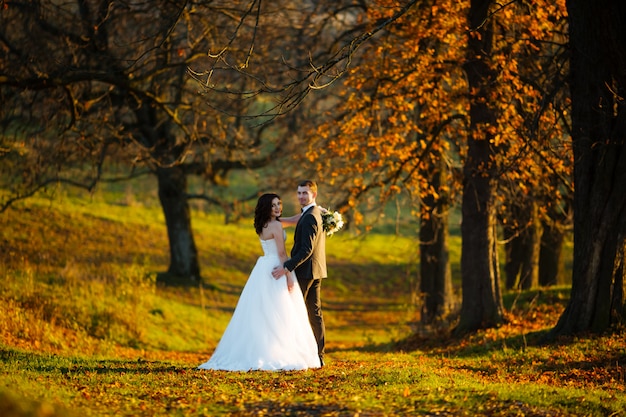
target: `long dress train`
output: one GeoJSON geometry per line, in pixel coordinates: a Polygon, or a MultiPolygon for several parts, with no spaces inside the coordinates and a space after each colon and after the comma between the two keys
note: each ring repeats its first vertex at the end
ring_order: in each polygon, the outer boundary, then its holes
{"type": "Polygon", "coordinates": [[[316,341],[310,326],[305,304],[297,280],[294,275],[295,286],[290,293],[287,288],[286,278],[274,279],[271,273],[273,268],[280,264],[275,239],[260,240],[264,253],[257,261],[243,289],[230,322],[210,359],[197,368],[204,369],[239,371],[258,370],[299,370],[320,367],[316,341]]]}

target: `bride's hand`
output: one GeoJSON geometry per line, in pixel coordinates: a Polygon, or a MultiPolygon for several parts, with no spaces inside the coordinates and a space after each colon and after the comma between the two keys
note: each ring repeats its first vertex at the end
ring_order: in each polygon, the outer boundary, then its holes
{"type": "Polygon", "coordinates": [[[289,292],[291,292],[293,290],[295,283],[293,278],[291,274],[289,272],[286,276],[287,286],[289,292]]]}

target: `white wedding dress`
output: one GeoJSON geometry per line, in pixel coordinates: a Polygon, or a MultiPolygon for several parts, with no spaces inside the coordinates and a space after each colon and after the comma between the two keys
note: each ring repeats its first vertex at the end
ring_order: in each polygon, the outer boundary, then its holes
{"type": "Polygon", "coordinates": [[[265,240],[260,239],[264,254],[258,259],[243,289],[232,317],[222,337],[210,359],[197,368],[202,369],[238,371],[261,370],[299,370],[320,367],[317,346],[309,321],[301,290],[294,275],[295,286],[290,293],[287,288],[286,278],[274,279],[271,273],[273,268],[280,264],[275,239],[265,240]]]}

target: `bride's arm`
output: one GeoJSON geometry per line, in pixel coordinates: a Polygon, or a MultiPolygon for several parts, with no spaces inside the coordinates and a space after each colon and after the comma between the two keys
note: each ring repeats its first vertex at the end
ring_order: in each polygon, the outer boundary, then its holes
{"type": "MultiPolygon", "coordinates": [[[[278,256],[282,266],[287,259],[288,259],[286,251],[285,241],[283,235],[283,226],[278,222],[272,222],[270,225],[272,235],[276,243],[278,254],[278,256]]],[[[286,280],[288,291],[292,291],[294,287],[295,283],[292,273],[287,272],[286,276],[286,280]]],[[[275,277],[277,279],[281,277],[275,277]]]]}
{"type": "Polygon", "coordinates": [[[283,226],[284,227],[291,226],[295,226],[298,222],[301,216],[301,213],[296,214],[296,215],[288,217],[282,217],[281,216],[280,221],[283,226]]]}

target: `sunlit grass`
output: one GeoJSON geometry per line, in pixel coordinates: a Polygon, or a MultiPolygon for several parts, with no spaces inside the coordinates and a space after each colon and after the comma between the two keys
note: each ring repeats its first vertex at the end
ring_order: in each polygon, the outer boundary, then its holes
{"type": "MultiPolygon", "coordinates": [[[[423,353],[365,353],[352,350],[340,354],[326,370],[274,373],[268,372],[241,373],[196,371],[187,366],[159,361],[145,361],[85,358],[78,359],[31,354],[5,350],[2,359],[8,365],[9,381],[25,396],[33,396],[55,404],[71,404],[84,415],[207,415],[296,415],[300,412],[309,415],[352,415],[356,413],[394,415],[420,414],[469,415],[611,415],[625,405],[623,393],[590,387],[592,381],[580,381],[573,385],[516,380],[514,368],[492,375],[458,359],[434,356],[423,353]],[[42,390],[43,384],[23,385],[22,381],[42,380],[55,386],[53,392],[42,390]]],[[[530,361],[541,359],[532,350],[527,354],[530,361]]]]}
{"type": "MultiPolygon", "coordinates": [[[[197,365],[208,359],[227,324],[248,275],[261,249],[249,219],[226,225],[221,214],[195,210],[191,219],[206,287],[171,288],[155,286],[156,274],[167,270],[168,242],[160,208],[152,201],[133,200],[123,188],[114,196],[96,193],[88,198],[68,194],[56,201],[33,199],[4,214],[0,238],[5,244],[0,265],[0,363],[0,416],[7,404],[24,404],[26,415],[34,415],[42,409],[64,416],[69,408],[81,416],[327,415],[332,416],[377,415],[562,415],[617,416],[626,406],[625,348],[620,334],[567,340],[551,346],[538,343],[541,334],[554,325],[567,297],[567,287],[503,295],[510,322],[499,328],[482,331],[462,339],[451,339],[445,329],[416,327],[415,292],[418,248],[415,239],[375,233],[359,237],[346,230],[327,240],[329,276],[322,286],[328,345],[328,366],[316,371],[272,373],[264,372],[240,373],[197,371],[197,365]]],[[[453,272],[458,269],[461,243],[453,236],[450,247],[453,272]]]]}
{"type": "MultiPolygon", "coordinates": [[[[2,231],[13,244],[5,258],[4,267],[9,278],[2,285],[13,298],[5,305],[14,305],[30,316],[22,324],[44,322],[48,333],[58,329],[84,332],[76,338],[86,336],[127,346],[146,349],[211,350],[225,327],[249,272],[260,253],[260,246],[249,218],[234,224],[225,224],[220,214],[194,211],[193,227],[200,258],[203,278],[206,288],[172,289],[154,287],[155,275],[167,269],[168,244],[160,210],[151,206],[125,207],[106,203],[102,197],[92,196],[86,199],[67,195],[58,201],[34,199],[24,203],[19,209],[8,212],[6,218],[11,227],[2,231]],[[34,299],[39,306],[35,309],[30,308],[34,299]]],[[[332,311],[349,294],[368,295],[380,304],[382,294],[402,296],[411,288],[406,283],[410,262],[409,239],[395,237],[385,244],[383,236],[375,235],[356,238],[345,232],[328,239],[329,277],[324,283],[325,299],[328,305],[327,322],[340,328],[354,319],[361,320],[365,310],[338,317],[332,311]],[[386,255],[375,248],[385,246],[386,255]],[[402,253],[408,253],[407,259],[403,259],[402,253]]],[[[344,339],[377,342],[389,336],[389,330],[373,327],[366,329],[355,329],[354,335],[344,339]]],[[[24,329],[17,334],[34,333],[34,329],[24,329]]],[[[41,337],[39,343],[59,337],[41,337]]],[[[60,348],[59,344],[51,343],[51,348],[60,348]]],[[[43,328],[35,333],[42,336],[43,328]]]]}

